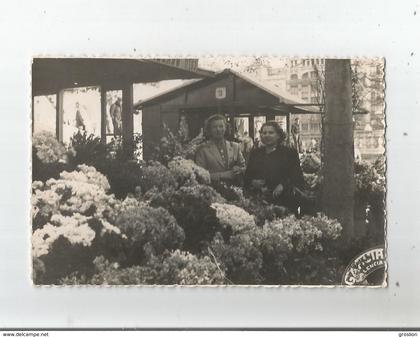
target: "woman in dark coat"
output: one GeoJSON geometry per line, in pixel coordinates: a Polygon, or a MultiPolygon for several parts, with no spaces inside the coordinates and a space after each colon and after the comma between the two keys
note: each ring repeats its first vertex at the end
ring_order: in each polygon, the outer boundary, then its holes
{"type": "Polygon", "coordinates": [[[250,193],[261,194],[269,201],[275,204],[285,206],[296,213],[299,206],[299,200],[298,196],[304,187],[304,179],[297,151],[293,148],[283,145],[286,135],[280,127],[277,122],[271,121],[263,124],[260,130],[260,136],[263,146],[256,148],[251,152],[244,179],[244,189],[250,193]]]}

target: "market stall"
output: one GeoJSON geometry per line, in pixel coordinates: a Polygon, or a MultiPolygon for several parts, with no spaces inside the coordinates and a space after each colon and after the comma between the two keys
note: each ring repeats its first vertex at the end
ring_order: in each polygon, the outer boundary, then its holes
{"type": "MultiPolygon", "coordinates": [[[[74,88],[91,87],[98,88],[98,104],[100,111],[100,126],[98,126],[98,133],[103,141],[106,142],[107,130],[107,122],[106,118],[107,110],[107,91],[121,91],[120,132],[124,143],[131,141],[133,136],[133,84],[155,82],[172,79],[183,79],[200,78],[212,76],[212,72],[198,69],[198,59],[128,59],[106,58],[34,58],[32,66],[32,121],[36,120],[34,116],[34,98],[38,96],[50,96],[55,108],[55,124],[53,128],[58,140],[63,141],[63,127],[65,123],[63,116],[63,97],[65,89],[74,88]]],[[[31,129],[34,133],[35,124],[33,121],[31,129]]]]}
{"type": "Polygon", "coordinates": [[[229,120],[231,133],[246,133],[253,139],[258,137],[259,125],[268,120],[275,120],[282,124],[285,131],[289,131],[291,126],[291,114],[319,114],[319,108],[314,104],[307,104],[276,86],[261,82],[251,76],[241,74],[227,68],[213,77],[209,77],[189,82],[174,89],[138,103],[134,105],[135,109],[142,111],[143,121],[143,134],[145,142],[157,143],[162,135],[164,125],[176,134],[185,121],[188,127],[188,138],[192,139],[201,133],[205,119],[216,113],[224,114],[229,120]]]}

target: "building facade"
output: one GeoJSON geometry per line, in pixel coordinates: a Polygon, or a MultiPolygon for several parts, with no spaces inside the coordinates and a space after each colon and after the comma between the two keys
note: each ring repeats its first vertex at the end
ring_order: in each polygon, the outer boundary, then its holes
{"type": "MultiPolygon", "coordinates": [[[[384,94],[384,75],[383,68],[384,64],[382,59],[351,60],[354,74],[354,87],[358,94],[358,105],[359,113],[354,114],[354,133],[355,155],[367,160],[373,160],[384,153],[385,149],[384,139],[385,133],[384,94]]],[[[256,75],[262,80],[274,83],[301,100],[310,104],[323,104],[323,83],[325,64],[325,60],[318,58],[292,58],[287,61],[284,67],[280,68],[260,67],[256,75]]],[[[296,115],[295,118],[299,118],[303,149],[311,149],[314,143],[319,145],[321,141],[322,127],[322,121],[321,114],[314,114],[310,115],[296,115]]]]}

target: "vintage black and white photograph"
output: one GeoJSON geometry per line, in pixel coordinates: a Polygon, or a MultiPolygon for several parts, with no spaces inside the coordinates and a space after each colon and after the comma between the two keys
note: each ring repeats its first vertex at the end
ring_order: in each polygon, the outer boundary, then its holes
{"type": "Polygon", "coordinates": [[[34,57],[32,61],[32,158],[31,237],[32,281],[36,285],[142,285],[227,286],[247,285],[342,286],[387,287],[386,228],[385,58],[336,59],[319,57],[213,56],[195,58],[97,58],[34,57]]]}

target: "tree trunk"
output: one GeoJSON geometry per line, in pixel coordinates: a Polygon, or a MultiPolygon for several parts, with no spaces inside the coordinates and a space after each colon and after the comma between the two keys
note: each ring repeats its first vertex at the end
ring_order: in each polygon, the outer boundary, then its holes
{"type": "Polygon", "coordinates": [[[326,102],[324,140],[324,161],[323,172],[324,176],[323,189],[323,208],[325,213],[330,217],[338,219],[343,227],[343,240],[348,242],[354,234],[354,153],[353,132],[352,109],[351,70],[350,60],[346,59],[327,59],[325,65],[325,80],[326,102]]]}
{"type": "Polygon", "coordinates": [[[128,82],[124,86],[122,90],[122,130],[123,152],[127,159],[132,159],[134,147],[133,142],[133,84],[128,82]]]}

